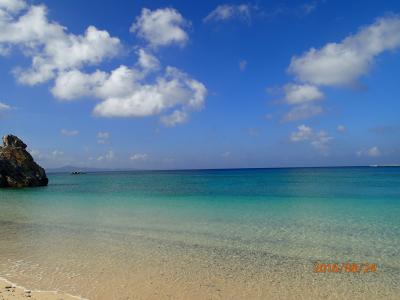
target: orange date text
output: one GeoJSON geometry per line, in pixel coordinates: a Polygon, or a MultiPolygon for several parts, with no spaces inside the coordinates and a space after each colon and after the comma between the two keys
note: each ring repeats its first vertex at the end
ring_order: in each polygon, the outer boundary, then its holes
{"type": "Polygon", "coordinates": [[[317,262],[314,266],[314,272],[317,273],[373,273],[377,272],[377,264],[375,263],[325,263],[317,262]]]}

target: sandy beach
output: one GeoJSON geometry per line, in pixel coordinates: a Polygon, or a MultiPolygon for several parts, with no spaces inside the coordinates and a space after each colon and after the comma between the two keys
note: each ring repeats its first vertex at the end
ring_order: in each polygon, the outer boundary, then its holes
{"type": "Polygon", "coordinates": [[[53,291],[42,291],[30,290],[16,285],[3,278],[0,278],[0,300],[21,300],[25,299],[40,300],[69,300],[84,299],[79,297],[75,297],[67,294],[53,291]]]}

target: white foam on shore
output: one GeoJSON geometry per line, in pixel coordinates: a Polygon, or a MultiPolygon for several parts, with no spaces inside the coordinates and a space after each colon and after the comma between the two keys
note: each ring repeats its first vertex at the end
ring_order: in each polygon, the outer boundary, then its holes
{"type": "Polygon", "coordinates": [[[68,296],[69,297],[74,298],[80,300],[90,300],[87,298],[85,298],[81,296],[77,296],[69,294],[64,292],[58,291],[53,291],[39,290],[27,289],[27,288],[16,284],[3,277],[0,276],[0,281],[2,281],[16,288],[22,289],[22,290],[26,291],[30,291],[36,293],[46,293],[51,294],[58,295],[61,293],[68,296]]]}

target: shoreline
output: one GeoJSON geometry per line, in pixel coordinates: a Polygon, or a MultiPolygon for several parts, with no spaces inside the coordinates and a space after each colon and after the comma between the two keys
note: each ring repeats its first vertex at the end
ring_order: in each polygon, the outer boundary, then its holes
{"type": "Polygon", "coordinates": [[[32,290],[22,286],[17,285],[5,278],[0,277],[0,300],[25,300],[23,299],[41,300],[90,300],[79,296],[75,296],[65,293],[57,291],[32,290]]]}

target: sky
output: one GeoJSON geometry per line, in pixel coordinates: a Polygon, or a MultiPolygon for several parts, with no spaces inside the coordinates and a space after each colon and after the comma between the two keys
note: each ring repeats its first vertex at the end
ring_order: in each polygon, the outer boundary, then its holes
{"type": "Polygon", "coordinates": [[[48,1],[0,0],[0,135],[15,134],[26,142],[33,157],[46,168],[67,166],[103,168],[145,169],[249,168],[260,167],[341,166],[400,163],[400,1],[344,1],[322,0],[225,2],[221,1],[190,1],[72,0],[48,1]]]}

